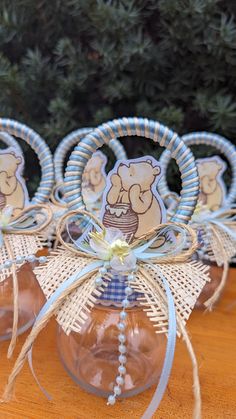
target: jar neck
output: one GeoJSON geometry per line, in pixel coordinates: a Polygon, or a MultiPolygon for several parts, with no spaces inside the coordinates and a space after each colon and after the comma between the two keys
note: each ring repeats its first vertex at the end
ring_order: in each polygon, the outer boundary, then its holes
{"type": "MultiPolygon", "coordinates": [[[[111,270],[112,277],[111,275],[111,280],[107,282],[107,286],[105,288],[103,292],[98,300],[98,303],[105,306],[110,306],[121,307],[122,301],[126,298],[125,289],[127,285],[127,275],[118,274],[111,270]]],[[[129,297],[130,306],[134,306],[138,305],[138,298],[141,294],[134,291],[129,297]]]]}
{"type": "MultiPolygon", "coordinates": [[[[120,311],[122,307],[120,304],[112,302],[102,301],[99,300],[95,305],[96,309],[103,311],[108,309],[114,311],[120,311]]],[[[128,308],[126,308],[127,313],[137,311],[143,311],[144,307],[139,304],[141,303],[137,302],[134,304],[130,304],[128,308]]]]}

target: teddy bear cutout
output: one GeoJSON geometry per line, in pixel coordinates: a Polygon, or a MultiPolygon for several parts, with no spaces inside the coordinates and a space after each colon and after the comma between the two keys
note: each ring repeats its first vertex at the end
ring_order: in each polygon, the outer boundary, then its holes
{"type": "Polygon", "coordinates": [[[27,205],[29,201],[28,192],[25,183],[24,179],[22,176],[24,165],[24,160],[22,155],[18,152],[12,148],[8,148],[0,151],[0,209],[2,209],[6,206],[10,206],[13,207],[13,215],[18,215],[21,211],[27,205]]]}
{"type": "Polygon", "coordinates": [[[200,191],[199,200],[202,204],[207,206],[208,209],[212,211],[216,211],[224,205],[225,195],[226,197],[226,191],[222,176],[226,168],[226,164],[219,156],[215,156],[210,158],[204,158],[196,160],[200,181],[200,191]]]}
{"type": "Polygon", "coordinates": [[[93,154],[93,155],[86,165],[83,175],[82,180],[82,188],[84,200],[88,208],[100,200],[106,185],[106,176],[105,167],[107,162],[107,158],[102,152],[98,151],[93,154]]]}
{"type": "Polygon", "coordinates": [[[140,158],[117,162],[114,168],[109,174],[107,180],[107,186],[104,192],[103,199],[103,205],[101,213],[104,226],[118,228],[125,234],[127,240],[131,241],[138,238],[166,220],[166,211],[163,203],[157,191],[157,184],[160,177],[161,169],[159,164],[153,157],[148,156],[140,158]]]}

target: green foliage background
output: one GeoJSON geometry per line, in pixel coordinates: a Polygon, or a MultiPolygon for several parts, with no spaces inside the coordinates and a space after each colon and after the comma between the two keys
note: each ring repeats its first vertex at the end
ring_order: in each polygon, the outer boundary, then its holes
{"type": "MultiPolygon", "coordinates": [[[[236,137],[236,2],[231,0],[36,0],[1,0],[0,10],[0,107],[2,116],[15,118],[26,123],[40,133],[54,150],[59,140],[72,129],[85,126],[93,126],[114,117],[138,115],[157,119],[175,130],[180,134],[195,130],[210,130],[225,135],[235,143],[236,137]]],[[[131,140],[126,140],[125,144],[130,157],[150,153],[157,156],[159,152],[150,142],[136,141],[136,148],[131,140]]],[[[176,167],[172,166],[171,186],[176,187],[176,167]]],[[[32,168],[30,176],[32,182],[32,168]]]]}

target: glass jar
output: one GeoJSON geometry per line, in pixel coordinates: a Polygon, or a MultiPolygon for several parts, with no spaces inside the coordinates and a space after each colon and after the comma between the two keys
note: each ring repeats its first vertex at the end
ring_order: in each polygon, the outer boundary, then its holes
{"type": "Polygon", "coordinates": [[[207,282],[203,288],[201,293],[200,294],[195,305],[195,308],[200,309],[206,309],[206,306],[203,304],[210,298],[211,298],[221,281],[223,271],[223,267],[219,267],[216,263],[208,261],[209,260],[204,260],[204,264],[207,264],[209,267],[209,277],[211,278],[210,282],[207,282]]]}
{"type": "MultiPolygon", "coordinates": [[[[24,263],[17,272],[18,286],[19,291],[18,300],[18,336],[31,327],[37,315],[45,301],[45,297],[33,272],[33,264],[24,263]]],[[[0,283],[0,341],[7,340],[11,338],[13,322],[13,314],[14,310],[13,303],[13,283],[12,276],[10,276],[0,283]]],[[[37,253],[37,256],[47,255],[47,250],[44,250],[37,253]]]]}
{"type": "MultiPolygon", "coordinates": [[[[63,364],[66,370],[75,382],[79,384],[82,388],[89,392],[99,396],[106,397],[112,393],[119,365],[118,339],[119,331],[117,327],[121,308],[113,306],[106,306],[98,303],[91,311],[80,333],[72,332],[67,336],[59,325],[57,340],[59,353],[63,364]]],[[[166,344],[166,335],[163,333],[157,334],[153,325],[140,305],[127,309],[126,329],[125,329],[127,353],[126,373],[124,377],[124,383],[120,397],[126,397],[135,395],[145,390],[158,381],[161,373],[165,354],[166,344]]]]}

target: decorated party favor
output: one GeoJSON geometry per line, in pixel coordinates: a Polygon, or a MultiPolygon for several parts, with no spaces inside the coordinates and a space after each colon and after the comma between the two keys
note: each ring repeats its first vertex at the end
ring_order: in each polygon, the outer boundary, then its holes
{"type": "Polygon", "coordinates": [[[44,297],[31,268],[37,263],[46,261],[46,257],[38,253],[44,244],[40,232],[50,223],[51,215],[49,210],[43,203],[49,198],[53,184],[53,170],[52,157],[49,149],[41,137],[28,127],[15,121],[7,119],[0,119],[1,136],[11,147],[0,151],[0,282],[0,340],[12,338],[7,355],[11,357],[15,344],[17,335],[23,332],[31,326],[37,313],[44,301],[44,297]],[[38,156],[41,167],[41,179],[39,187],[32,200],[30,201],[25,181],[23,175],[24,157],[12,136],[26,141],[33,149],[38,156]]]}
{"type": "MultiPolygon", "coordinates": [[[[207,157],[196,160],[200,182],[200,191],[198,204],[191,221],[191,225],[197,232],[200,246],[197,252],[199,258],[210,264],[210,272],[211,282],[206,285],[197,303],[197,307],[207,307],[211,309],[213,305],[218,299],[224,287],[227,277],[229,263],[236,252],[236,211],[233,203],[236,197],[236,149],[229,141],[219,135],[205,132],[196,132],[181,137],[187,146],[202,144],[217,149],[221,155],[224,155],[230,166],[232,174],[231,184],[228,191],[222,178],[227,166],[220,156],[207,157]]],[[[160,160],[163,168],[163,177],[159,184],[159,190],[162,197],[166,199],[167,205],[173,202],[172,194],[169,190],[166,177],[167,168],[171,158],[170,152],[166,150],[163,153],[160,160]]]]}
{"type": "MultiPolygon", "coordinates": [[[[54,154],[55,184],[51,197],[51,206],[54,216],[54,220],[45,233],[49,246],[55,239],[55,227],[58,220],[67,210],[67,207],[64,195],[64,169],[67,153],[79,143],[79,141],[89,133],[92,132],[92,128],[81,128],[68,134],[59,144],[54,154]]],[[[96,151],[88,162],[85,169],[82,182],[83,192],[83,196],[87,209],[95,213],[99,214],[101,207],[101,199],[106,183],[106,174],[105,169],[107,162],[107,158],[105,154],[100,151],[96,151]]],[[[118,140],[114,139],[108,144],[114,154],[116,159],[121,159],[126,158],[125,150],[118,140]]],[[[78,234],[78,229],[75,223],[71,223],[70,232],[74,237],[78,234]]]]}
{"type": "Polygon", "coordinates": [[[107,405],[113,405],[117,398],[130,396],[140,393],[155,383],[159,383],[152,400],[143,417],[151,418],[160,403],[167,384],[174,356],[176,334],[183,336],[193,362],[194,392],[196,400],[194,417],[200,418],[201,401],[196,359],[185,326],[201,290],[208,279],[207,268],[198,261],[188,261],[198,246],[196,233],[187,224],[194,210],[199,190],[197,170],[191,152],[175,133],[157,122],[139,118],[122,118],[105,123],[81,140],[71,155],[65,177],[65,189],[70,211],[61,218],[57,226],[57,237],[61,244],[50,256],[47,263],[36,268],[35,273],[48,301],[41,310],[16,362],[5,389],[3,400],[10,400],[15,380],[27,357],[33,372],[32,346],[36,337],[54,314],[58,323],[58,346],[62,360],[71,377],[86,390],[100,396],[107,397],[107,405]],[[83,174],[86,164],[97,148],[117,137],[140,136],[152,140],[169,149],[179,166],[183,181],[180,201],[170,221],[165,223],[165,209],[156,188],[162,171],[158,162],[148,156],[139,159],[118,161],[109,176],[103,199],[103,209],[101,219],[86,211],[82,193],[83,174]],[[84,233],[77,239],[67,243],[63,240],[62,232],[74,218],[84,226],[84,233]]]}

